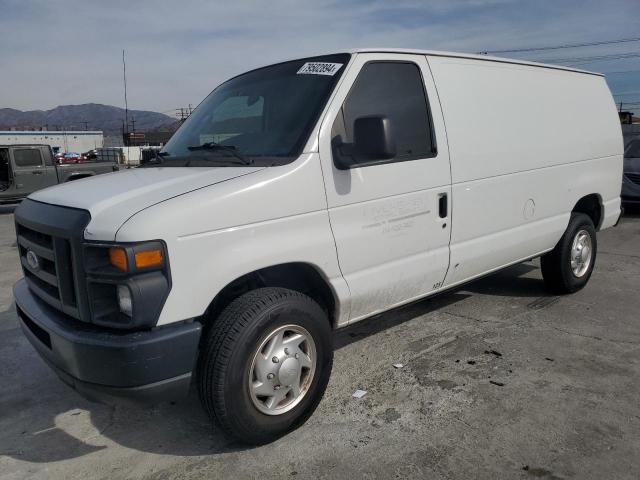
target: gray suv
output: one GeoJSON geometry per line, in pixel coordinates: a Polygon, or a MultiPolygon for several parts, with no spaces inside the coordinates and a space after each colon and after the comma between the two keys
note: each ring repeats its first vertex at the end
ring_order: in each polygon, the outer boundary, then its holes
{"type": "Polygon", "coordinates": [[[623,174],[622,195],[621,193],[622,201],[626,204],[632,204],[640,206],[640,136],[631,141],[624,151],[624,165],[623,174]]]}

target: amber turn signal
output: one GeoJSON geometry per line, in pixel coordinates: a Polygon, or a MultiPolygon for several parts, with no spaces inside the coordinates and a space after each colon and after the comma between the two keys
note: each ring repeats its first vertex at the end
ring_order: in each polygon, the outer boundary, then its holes
{"type": "Polygon", "coordinates": [[[128,268],[127,257],[126,252],[123,248],[113,247],[109,249],[109,257],[111,265],[115,267],[124,272],[126,272],[128,268]]]}
{"type": "Polygon", "coordinates": [[[137,268],[143,268],[148,267],[161,266],[163,262],[162,251],[159,249],[153,249],[155,250],[141,251],[135,253],[135,263],[137,268]]]}

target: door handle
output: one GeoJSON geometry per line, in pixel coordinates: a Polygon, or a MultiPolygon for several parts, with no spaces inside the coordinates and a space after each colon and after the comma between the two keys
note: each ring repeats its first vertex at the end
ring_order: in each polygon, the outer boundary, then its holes
{"type": "Polygon", "coordinates": [[[37,175],[42,175],[42,171],[35,170],[37,171],[32,171],[32,174],[37,175]]]}
{"type": "Polygon", "coordinates": [[[439,217],[442,218],[446,218],[448,215],[448,195],[447,193],[443,193],[439,195],[438,203],[439,201],[439,217]]]}

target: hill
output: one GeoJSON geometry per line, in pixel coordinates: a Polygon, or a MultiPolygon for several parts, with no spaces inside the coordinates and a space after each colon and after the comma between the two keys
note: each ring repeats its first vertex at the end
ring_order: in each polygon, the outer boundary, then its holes
{"type": "MultiPolygon", "coordinates": [[[[40,110],[24,111],[8,108],[0,108],[0,130],[6,130],[14,127],[20,129],[46,128],[50,130],[64,129],[91,130],[102,130],[107,134],[113,134],[121,132],[122,126],[125,116],[125,112],[123,108],[107,105],[91,103],[87,104],[58,106],[50,110],[40,110]]],[[[175,118],[154,111],[129,110],[128,115],[129,120],[135,119],[135,130],[153,130],[173,126],[176,122],[175,118]]]]}

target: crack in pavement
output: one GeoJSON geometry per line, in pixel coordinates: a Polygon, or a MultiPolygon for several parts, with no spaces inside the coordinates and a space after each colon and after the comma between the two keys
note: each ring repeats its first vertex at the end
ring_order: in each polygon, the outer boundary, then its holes
{"type": "Polygon", "coordinates": [[[633,258],[640,259],[640,255],[626,254],[619,253],[613,252],[601,251],[596,252],[599,254],[601,254],[617,256],[633,258]]]}
{"type": "Polygon", "coordinates": [[[576,332],[565,330],[559,327],[551,326],[552,329],[571,335],[601,341],[606,341],[617,344],[640,345],[640,342],[612,339],[604,337],[600,337],[596,336],[583,334],[576,332]]]}

